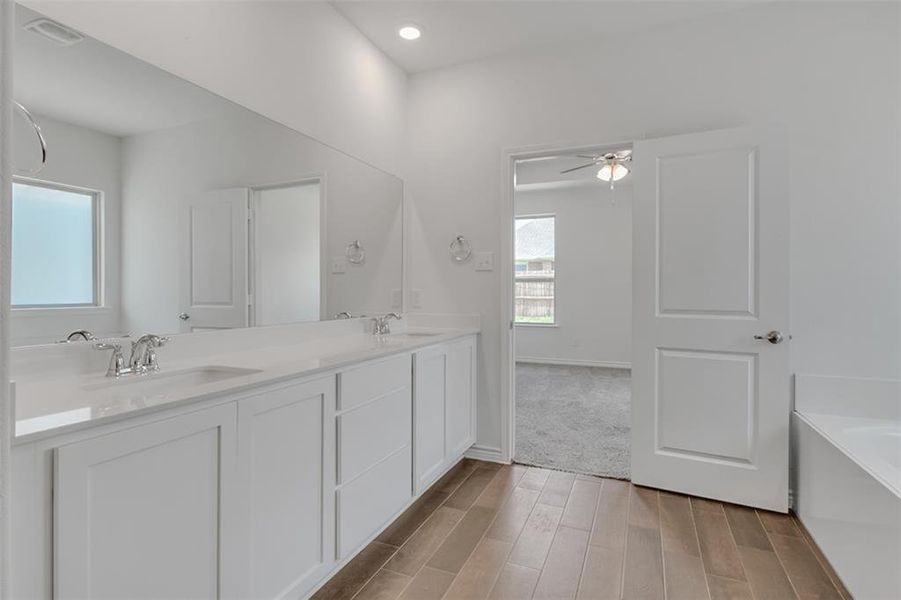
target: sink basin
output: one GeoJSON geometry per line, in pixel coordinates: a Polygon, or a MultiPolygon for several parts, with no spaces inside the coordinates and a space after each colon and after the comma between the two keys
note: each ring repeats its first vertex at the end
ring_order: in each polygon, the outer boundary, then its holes
{"type": "Polygon", "coordinates": [[[145,395],[149,393],[162,392],[172,389],[190,387],[212,383],[227,379],[259,373],[259,370],[242,368],[219,366],[203,366],[194,368],[168,372],[162,371],[146,375],[128,375],[86,387],[87,390],[112,390],[145,395]]]}

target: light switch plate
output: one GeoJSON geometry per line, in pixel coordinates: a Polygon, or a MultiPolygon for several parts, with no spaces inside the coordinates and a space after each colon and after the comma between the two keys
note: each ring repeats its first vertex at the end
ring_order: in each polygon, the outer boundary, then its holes
{"type": "Polygon", "coordinates": [[[494,252],[475,252],[474,257],[475,271],[492,271],[494,268],[494,252]]]}
{"type": "Polygon", "coordinates": [[[344,274],[346,270],[346,258],[342,256],[333,257],[331,263],[331,274],[344,274]]]}

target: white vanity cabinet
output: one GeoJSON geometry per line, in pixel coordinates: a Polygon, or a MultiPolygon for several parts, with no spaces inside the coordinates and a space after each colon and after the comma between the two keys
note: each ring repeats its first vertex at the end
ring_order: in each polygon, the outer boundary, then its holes
{"type": "Polygon", "coordinates": [[[241,598],[279,598],[300,597],[334,566],[334,518],[335,428],[327,425],[333,421],[336,395],[334,375],[308,382],[290,383],[238,401],[238,432],[239,494],[243,519],[240,544],[243,577],[237,584],[243,586],[230,596],[241,598]]]}
{"type": "Polygon", "coordinates": [[[469,336],[458,340],[428,347],[415,352],[414,369],[414,474],[415,490],[417,494],[425,490],[433,482],[474,443],[475,433],[476,365],[476,336],[469,336]]]}
{"type": "Polygon", "coordinates": [[[367,363],[338,373],[338,403],[336,415],[336,427],[338,440],[337,481],[337,558],[344,558],[359,547],[388,523],[390,519],[406,506],[412,496],[412,405],[411,392],[412,366],[410,353],[367,363]]]}
{"type": "Polygon", "coordinates": [[[211,395],[157,412],[147,412],[17,444],[13,449],[13,540],[12,597],[43,598],[303,598],[365,546],[472,445],[475,432],[476,337],[465,335],[421,349],[403,351],[309,376],[271,381],[237,391],[211,395]]]}
{"type": "Polygon", "coordinates": [[[219,578],[235,571],[232,550],[235,546],[235,485],[236,417],[234,404],[226,404],[60,446],[55,451],[54,493],[54,595],[59,598],[214,598],[228,582],[219,578]]]}

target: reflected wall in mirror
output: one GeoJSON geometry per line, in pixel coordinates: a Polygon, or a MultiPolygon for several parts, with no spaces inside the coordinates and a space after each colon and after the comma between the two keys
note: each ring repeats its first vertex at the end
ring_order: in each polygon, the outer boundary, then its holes
{"type": "MultiPolygon", "coordinates": [[[[14,85],[16,99],[30,109],[43,130],[48,144],[48,164],[37,176],[16,178],[13,202],[13,344],[21,345],[59,341],[72,330],[85,329],[98,336],[199,331],[332,318],[345,311],[355,316],[399,310],[402,294],[402,182],[393,176],[89,37],[68,46],[24,28],[42,15],[18,5],[14,85]],[[358,265],[347,259],[347,246],[359,239],[366,257],[358,265]]],[[[20,117],[14,124],[14,166],[25,170],[40,160],[39,147],[29,124],[20,117]]]]}

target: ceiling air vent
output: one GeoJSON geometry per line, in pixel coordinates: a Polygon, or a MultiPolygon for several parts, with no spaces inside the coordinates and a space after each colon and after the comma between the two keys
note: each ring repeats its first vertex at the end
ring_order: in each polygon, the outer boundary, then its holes
{"type": "Polygon", "coordinates": [[[61,24],[46,18],[39,18],[24,25],[24,29],[28,30],[54,42],[61,45],[66,46],[72,45],[83,40],[84,36],[78,32],[61,24]]]}

